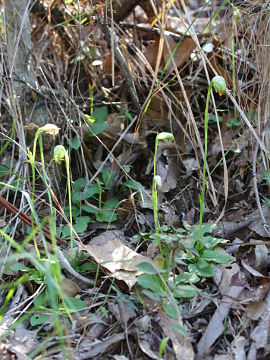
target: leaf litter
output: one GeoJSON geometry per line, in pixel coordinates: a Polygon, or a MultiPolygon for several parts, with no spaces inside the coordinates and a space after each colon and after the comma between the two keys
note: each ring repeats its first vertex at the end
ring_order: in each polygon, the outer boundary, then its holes
{"type": "MultiPolygon", "coordinates": [[[[54,267],[53,253],[63,254],[61,285],[57,304],[62,332],[47,299],[41,299],[51,287],[44,271],[36,270],[27,255],[46,252],[42,240],[20,255],[1,243],[2,284],[17,284],[1,288],[0,333],[5,337],[0,347],[1,358],[66,358],[59,345],[64,344],[73,359],[107,358],[122,359],[267,359],[269,355],[269,253],[268,249],[269,199],[268,158],[261,152],[255,160],[257,188],[254,184],[254,137],[242,121],[240,110],[226,99],[213,96],[209,116],[206,191],[203,218],[205,224],[214,224],[225,208],[225,212],[212,234],[202,235],[203,250],[193,244],[192,231],[183,233],[199,223],[203,159],[204,113],[208,82],[214,75],[223,76],[229,89],[261,140],[267,143],[262,135],[266,122],[263,113],[267,96],[266,57],[261,39],[268,24],[264,18],[265,3],[249,4],[210,2],[196,1],[165,1],[150,5],[138,0],[128,10],[117,8],[120,2],[112,1],[115,13],[108,24],[114,31],[109,42],[103,27],[98,25],[100,14],[108,9],[80,2],[81,14],[74,3],[42,2],[33,6],[31,12],[33,51],[41,66],[36,72],[40,82],[51,89],[45,96],[52,122],[61,131],[51,140],[67,146],[71,155],[73,227],[78,249],[74,260],[70,251],[68,217],[63,217],[65,201],[65,180],[52,187],[56,212],[58,250],[53,247],[54,234],[49,222],[41,229],[51,243],[47,262],[54,267]],[[160,235],[156,233],[151,190],[154,166],[160,179],[158,186],[160,235]],[[155,135],[164,131],[173,133],[175,142],[160,144],[155,164],[153,160],[155,135]],[[142,112],[136,114],[136,101],[131,94],[134,87],[142,112]],[[216,238],[230,240],[211,247],[209,241],[216,238]],[[117,48],[122,54],[126,67],[121,63],[117,48]],[[89,282],[80,281],[81,270],[89,282]],[[228,170],[226,177],[222,146],[228,170]],[[258,210],[257,193],[263,205],[258,210]],[[144,105],[150,89],[151,101],[144,105]],[[252,21],[245,20],[246,14],[252,14],[252,21]],[[85,179],[82,186],[76,187],[80,179],[85,179]],[[135,116],[142,122],[135,126],[135,116]],[[160,253],[160,243],[166,253],[160,253]]],[[[19,195],[11,193],[1,207],[1,227],[20,245],[38,224],[25,216],[29,209],[19,195]],[[28,222],[22,226],[17,219],[28,222]],[[13,204],[21,208],[17,211],[13,204]]],[[[24,172],[15,164],[18,150],[12,142],[4,153],[0,150],[0,182],[24,181],[23,187],[31,194],[31,181],[26,181],[24,172]]],[[[4,91],[1,146],[3,150],[11,131],[7,87],[4,91]]],[[[41,183],[37,182],[39,201],[34,203],[39,218],[48,213],[47,197],[43,197],[41,183]]]]}

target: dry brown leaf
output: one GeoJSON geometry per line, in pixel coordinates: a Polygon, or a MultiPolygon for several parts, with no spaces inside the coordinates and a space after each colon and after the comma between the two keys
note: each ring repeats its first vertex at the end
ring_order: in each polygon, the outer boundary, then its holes
{"type": "Polygon", "coordinates": [[[112,350],[112,348],[118,345],[120,341],[124,340],[125,336],[123,332],[122,333],[116,334],[106,338],[101,341],[97,340],[96,340],[91,343],[90,344],[88,340],[85,344],[85,347],[81,346],[79,349],[79,359],[82,360],[94,359],[112,350]],[[86,352],[82,350],[87,350],[86,352]]]}
{"type": "Polygon", "coordinates": [[[136,277],[143,273],[136,268],[139,263],[146,262],[150,264],[158,271],[158,265],[152,260],[135,252],[125,245],[124,244],[124,237],[122,231],[115,231],[108,231],[92,239],[89,245],[80,245],[80,249],[88,252],[90,256],[94,259],[96,263],[100,265],[104,271],[118,280],[123,281],[128,287],[130,291],[137,281],[136,277]]]}
{"type": "Polygon", "coordinates": [[[151,349],[149,342],[147,340],[143,339],[139,336],[138,335],[138,340],[139,346],[143,353],[147,355],[150,359],[159,360],[160,358],[157,353],[156,355],[155,352],[152,350],[151,349]]]}
{"type": "MultiPolygon", "coordinates": [[[[195,43],[191,37],[186,37],[180,44],[176,50],[173,58],[175,62],[177,68],[181,67],[186,61],[190,56],[193,51],[196,47],[195,43]]],[[[159,43],[160,39],[156,34],[156,41],[152,44],[147,47],[144,53],[147,60],[152,67],[155,68],[159,47],[159,43]]],[[[174,50],[178,44],[171,38],[173,37],[168,36],[167,41],[169,45],[171,51],[170,52],[165,45],[163,49],[162,59],[159,70],[163,70],[166,64],[169,59],[171,54],[174,50]]],[[[174,68],[171,60],[166,72],[170,73],[174,68]]]]}
{"type": "Polygon", "coordinates": [[[249,318],[255,321],[259,320],[261,317],[266,308],[266,304],[267,305],[265,301],[261,301],[263,302],[255,302],[251,303],[246,306],[245,307],[245,313],[247,316],[249,318]]]}
{"type": "MultiPolygon", "coordinates": [[[[191,37],[185,37],[176,50],[173,57],[175,61],[176,67],[179,68],[187,61],[192,53],[196,47],[195,43],[191,37]]],[[[168,37],[167,39],[171,51],[170,51],[165,47],[164,53],[163,54],[164,66],[165,66],[170,57],[171,54],[174,50],[177,45],[171,37],[168,37]]],[[[167,71],[170,72],[174,70],[174,67],[172,61],[171,61],[168,66],[167,71]]]]}
{"type": "Polygon", "coordinates": [[[222,295],[226,294],[231,284],[231,283],[233,276],[234,276],[240,272],[240,269],[237,263],[233,263],[228,266],[224,266],[218,265],[220,266],[215,266],[215,277],[214,279],[222,295]]]}
{"type": "Polygon", "coordinates": [[[81,292],[81,290],[79,286],[76,283],[69,279],[63,276],[62,277],[62,289],[65,294],[71,297],[74,297],[81,292]]]}
{"type": "Polygon", "coordinates": [[[246,356],[245,349],[248,344],[248,340],[244,337],[239,335],[237,335],[235,339],[233,341],[231,345],[233,356],[234,354],[233,359],[238,360],[246,360],[246,356]]]}
{"type": "Polygon", "coordinates": [[[223,76],[225,80],[228,87],[231,87],[232,85],[232,79],[228,72],[218,61],[218,59],[216,55],[214,54],[210,56],[209,60],[214,68],[218,74],[218,75],[223,76]]]}
{"type": "Polygon", "coordinates": [[[255,327],[250,336],[252,341],[247,359],[249,360],[256,359],[256,354],[257,350],[265,348],[265,349],[269,349],[269,334],[270,312],[270,292],[268,292],[268,294],[265,300],[266,302],[266,306],[258,325],[255,327]]]}
{"type": "Polygon", "coordinates": [[[224,331],[224,320],[227,316],[234,301],[238,300],[243,290],[246,283],[245,279],[242,276],[240,272],[232,277],[231,284],[225,295],[223,297],[224,301],[220,303],[210,321],[203,335],[198,344],[198,356],[202,357],[203,356],[208,353],[211,347],[218,338],[224,331]]]}
{"type": "Polygon", "coordinates": [[[117,303],[110,302],[109,301],[108,308],[110,311],[121,324],[125,327],[130,319],[134,319],[136,316],[136,312],[134,308],[130,306],[130,304],[128,302],[124,301],[117,301],[117,303]]]}
{"type": "MultiPolygon", "coordinates": [[[[260,218],[259,222],[258,220],[251,222],[248,226],[250,230],[254,231],[259,235],[263,237],[267,237],[269,238],[270,236],[265,230],[263,226],[263,222],[260,218]]],[[[263,214],[268,224],[270,223],[270,208],[268,207],[263,207],[263,214]]]]}
{"type": "Polygon", "coordinates": [[[190,340],[185,338],[184,336],[177,331],[176,331],[174,327],[179,326],[179,322],[176,320],[168,316],[161,311],[159,311],[160,320],[160,324],[163,330],[167,337],[171,339],[176,358],[178,360],[190,360],[194,359],[194,352],[190,340]]]}

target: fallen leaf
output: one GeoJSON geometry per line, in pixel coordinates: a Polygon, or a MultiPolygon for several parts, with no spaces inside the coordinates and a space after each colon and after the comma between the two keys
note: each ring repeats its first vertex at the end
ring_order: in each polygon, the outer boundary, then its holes
{"type": "MultiPolygon", "coordinates": [[[[266,306],[258,325],[254,328],[250,335],[252,342],[250,345],[250,348],[249,353],[247,358],[250,359],[255,359],[257,358],[256,354],[259,349],[264,349],[269,349],[269,334],[270,312],[270,292],[268,292],[268,293],[265,300],[266,302],[266,306]]],[[[269,354],[269,350],[268,350],[268,354],[269,354]]]]}
{"type": "MultiPolygon", "coordinates": [[[[160,320],[160,324],[166,336],[170,338],[172,342],[172,344],[175,354],[177,360],[190,360],[194,359],[194,353],[190,339],[185,338],[181,333],[175,330],[175,328],[180,326],[178,321],[175,319],[166,315],[166,314],[161,311],[159,311],[160,320]]],[[[181,322],[181,327],[183,327],[183,325],[181,322]]]]}
{"type": "MultiPolygon", "coordinates": [[[[177,68],[181,67],[186,61],[190,56],[193,51],[196,47],[195,43],[191,37],[186,36],[177,48],[175,52],[173,57],[177,68]]],[[[147,60],[152,67],[155,68],[157,58],[159,49],[159,36],[156,35],[156,41],[147,47],[144,53],[147,60]]],[[[167,40],[170,50],[170,52],[164,44],[162,56],[162,59],[159,70],[163,70],[170,57],[171,53],[173,52],[177,45],[177,43],[173,40],[171,36],[167,36],[167,40]]],[[[170,73],[174,68],[171,60],[167,68],[167,72],[170,73]]]]}
{"type": "Polygon", "coordinates": [[[160,267],[152,260],[144,256],[143,256],[132,250],[123,243],[125,240],[123,233],[120,231],[111,231],[108,231],[92,239],[89,245],[80,245],[80,249],[88,252],[89,254],[94,260],[108,275],[113,277],[118,280],[124,282],[127,286],[129,290],[136,284],[138,275],[144,273],[136,268],[141,263],[148,263],[158,272],[160,267]]]}
{"type": "Polygon", "coordinates": [[[229,288],[222,298],[223,302],[219,304],[206,329],[203,335],[198,344],[198,355],[200,358],[207,354],[214,343],[218,338],[218,337],[222,335],[224,331],[224,319],[227,317],[231,307],[235,301],[239,298],[243,290],[246,283],[245,278],[242,277],[240,272],[232,277],[231,284],[229,288]]]}
{"type": "Polygon", "coordinates": [[[101,341],[96,340],[91,343],[90,344],[88,340],[84,345],[86,346],[82,346],[79,348],[79,352],[78,359],[83,360],[94,359],[101,356],[102,355],[111,351],[113,347],[118,346],[120,341],[124,340],[125,336],[124,333],[120,333],[108,337],[104,339],[101,341]]]}
{"type": "MultiPolygon", "coordinates": [[[[259,235],[263,237],[270,237],[269,233],[266,232],[264,228],[262,219],[261,218],[258,220],[252,221],[248,226],[250,230],[254,231],[259,235]]],[[[268,225],[269,223],[270,225],[270,207],[263,207],[263,214],[268,225]]]]}
{"type": "Polygon", "coordinates": [[[62,277],[62,289],[65,294],[71,297],[74,297],[81,292],[81,290],[79,286],[73,281],[63,276],[62,277]]]}
{"type": "Polygon", "coordinates": [[[215,268],[215,277],[214,279],[222,295],[226,294],[231,284],[232,279],[235,275],[239,273],[240,271],[239,265],[237,263],[233,263],[227,266],[216,265],[215,268]]]}

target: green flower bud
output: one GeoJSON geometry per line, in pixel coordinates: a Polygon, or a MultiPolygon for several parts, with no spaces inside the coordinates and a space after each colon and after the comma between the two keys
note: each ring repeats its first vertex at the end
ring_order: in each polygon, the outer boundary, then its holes
{"type": "Polygon", "coordinates": [[[52,124],[47,124],[43,126],[40,129],[40,131],[43,131],[53,136],[53,139],[55,139],[55,136],[59,133],[60,127],[59,129],[56,125],[52,124]]]}
{"type": "Polygon", "coordinates": [[[212,80],[215,91],[221,96],[225,94],[226,92],[226,84],[225,79],[221,76],[215,76],[212,80]]]}
{"type": "Polygon", "coordinates": [[[169,141],[173,141],[174,137],[173,134],[172,134],[168,132],[162,132],[158,134],[157,137],[158,140],[164,140],[168,139],[169,141]]]}
{"type": "Polygon", "coordinates": [[[55,162],[58,164],[63,160],[64,160],[65,156],[66,150],[63,145],[57,145],[56,147],[55,145],[54,151],[54,155],[53,157],[55,162]]]}

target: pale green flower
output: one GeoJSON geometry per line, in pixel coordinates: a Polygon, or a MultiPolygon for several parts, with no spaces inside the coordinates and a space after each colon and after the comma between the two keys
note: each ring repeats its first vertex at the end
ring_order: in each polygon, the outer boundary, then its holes
{"type": "Polygon", "coordinates": [[[225,79],[221,76],[215,76],[212,80],[214,88],[217,93],[219,93],[220,96],[225,94],[226,92],[226,84],[225,79]]]}

